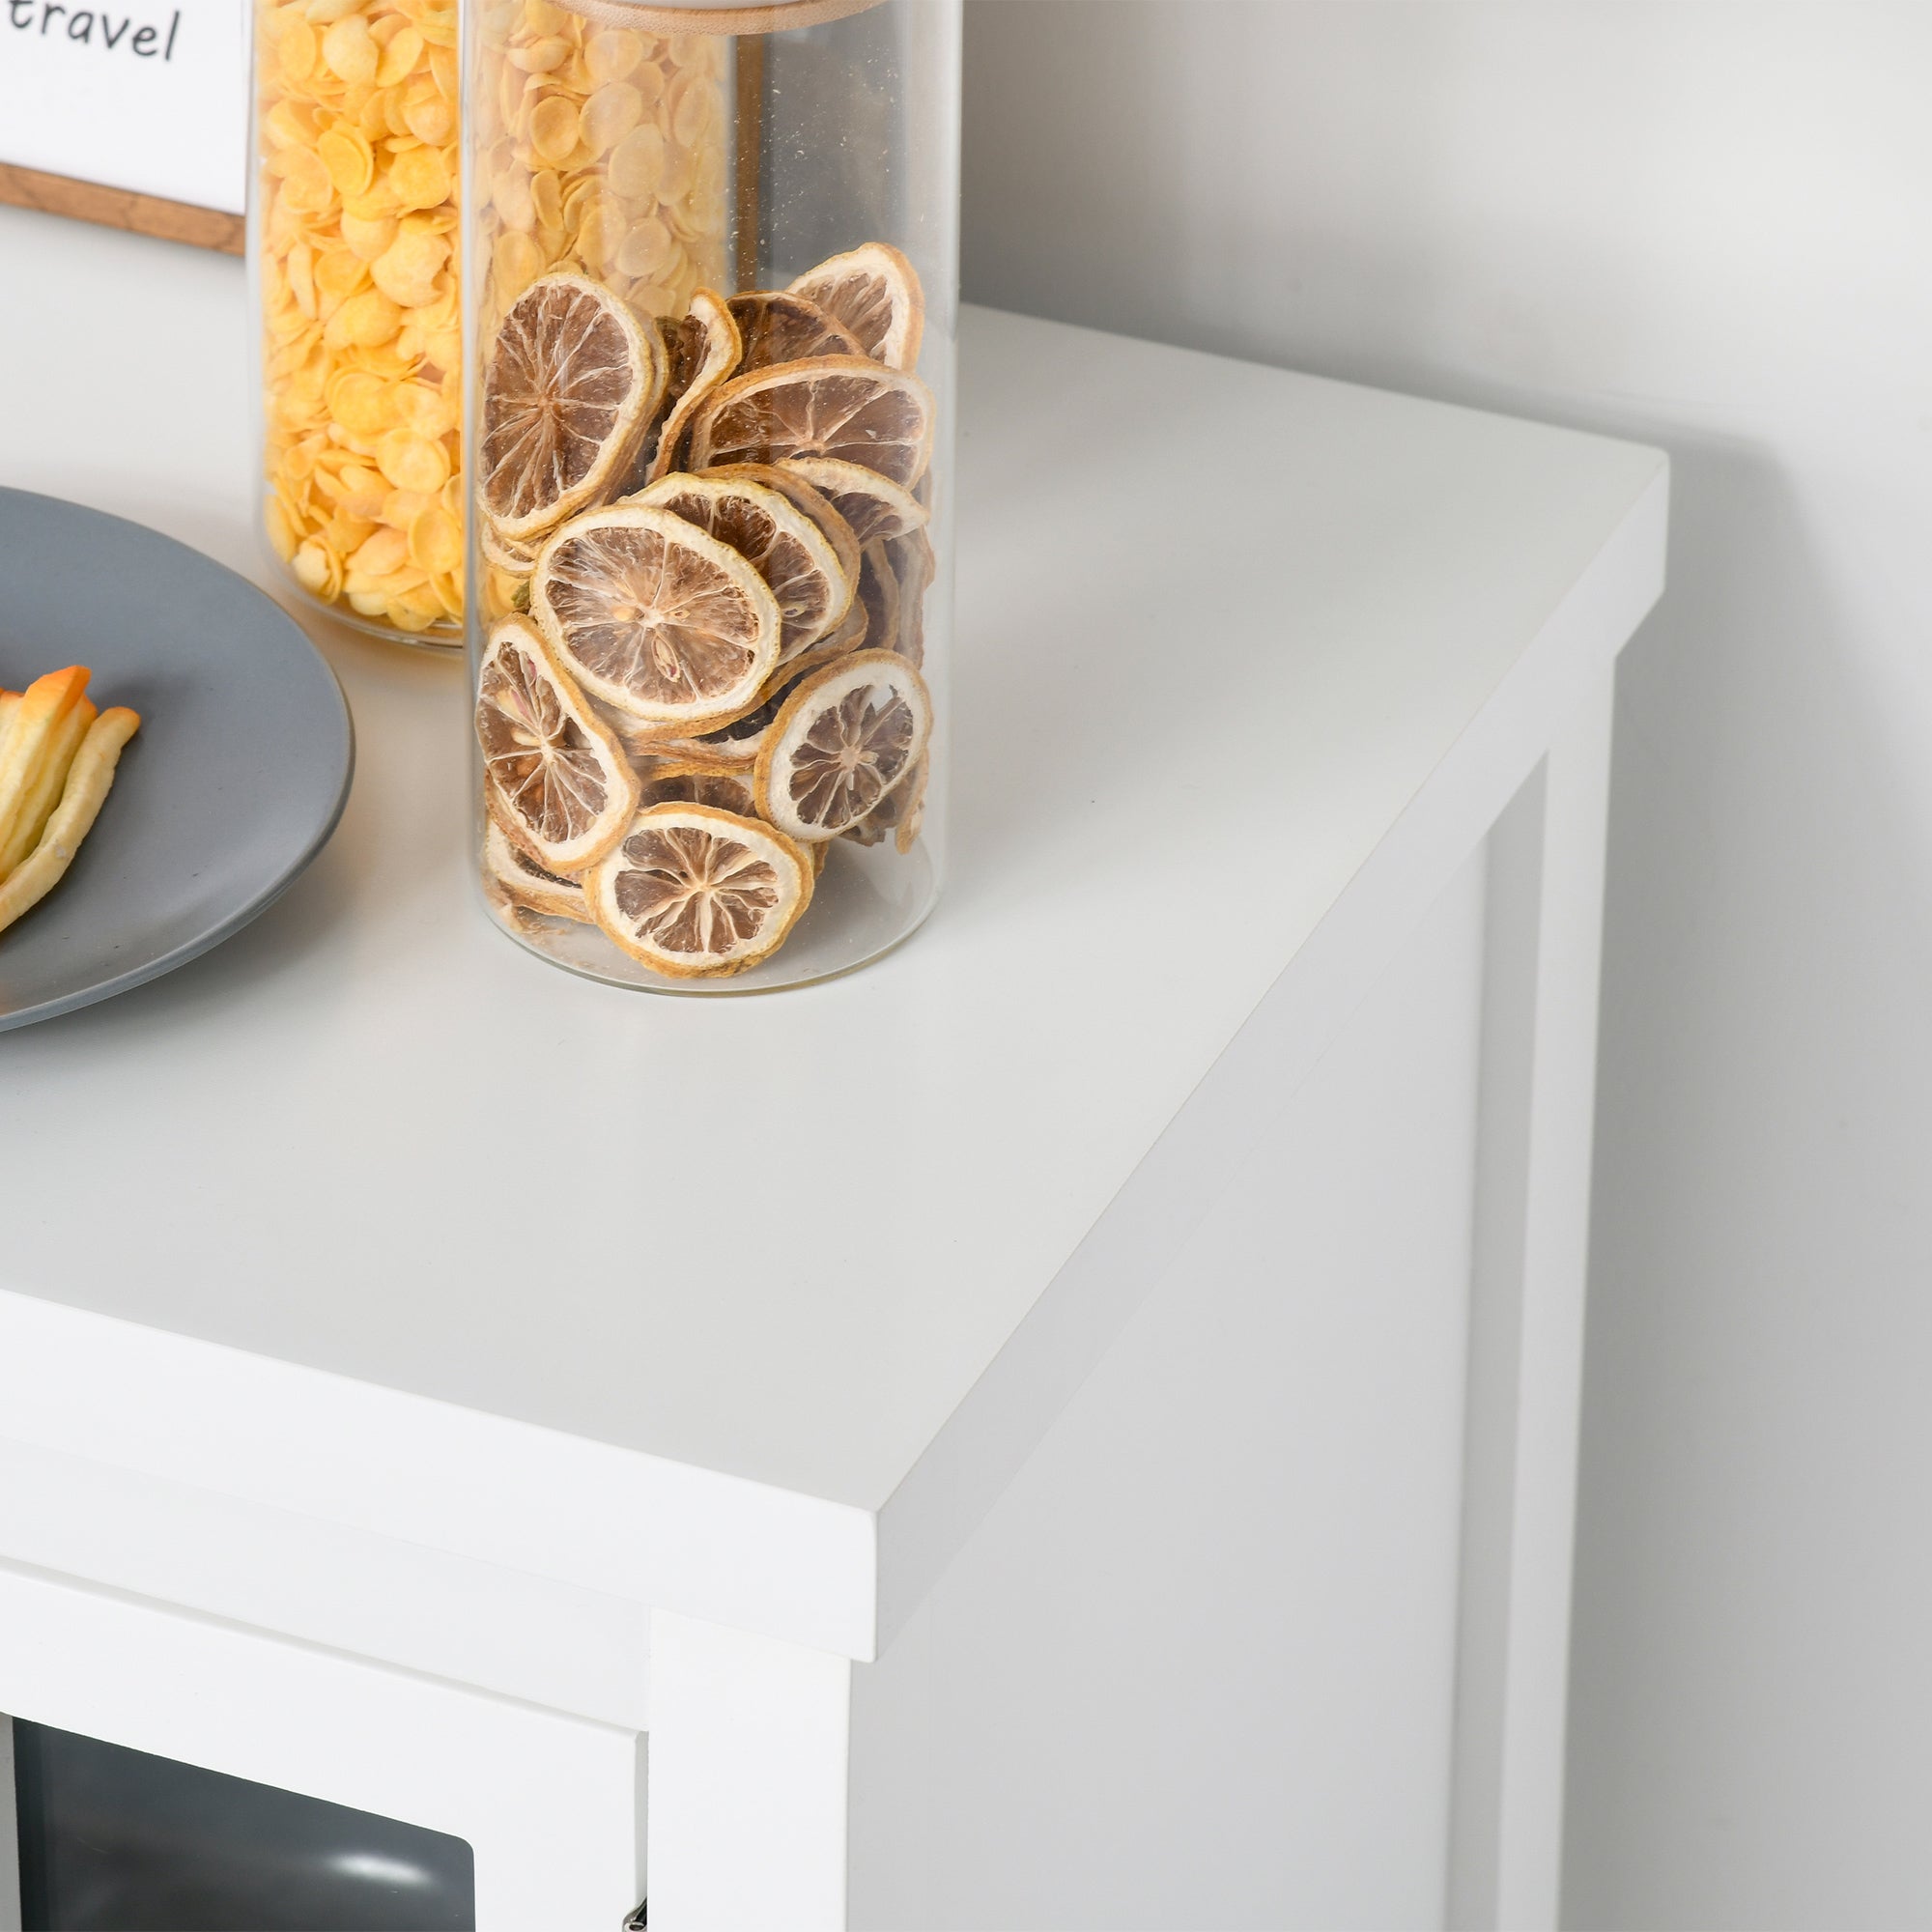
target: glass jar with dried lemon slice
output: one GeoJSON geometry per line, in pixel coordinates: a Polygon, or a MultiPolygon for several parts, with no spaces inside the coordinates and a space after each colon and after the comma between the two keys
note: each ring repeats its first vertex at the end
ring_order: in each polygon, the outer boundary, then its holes
{"type": "Polygon", "coordinates": [[[255,185],[251,198],[251,247],[259,313],[263,533],[296,589],[335,616],[384,636],[456,646],[463,637],[466,506],[461,449],[463,370],[459,271],[459,52],[455,0],[256,0],[255,185]]]}
{"type": "Polygon", "coordinates": [[[467,13],[463,122],[470,197],[465,217],[470,355],[468,426],[476,864],[492,915],[524,945],[581,973],[647,989],[703,993],[779,988],[840,974],[887,951],[918,926],[937,897],[944,830],[956,260],[959,0],[476,0],[467,13]]]}

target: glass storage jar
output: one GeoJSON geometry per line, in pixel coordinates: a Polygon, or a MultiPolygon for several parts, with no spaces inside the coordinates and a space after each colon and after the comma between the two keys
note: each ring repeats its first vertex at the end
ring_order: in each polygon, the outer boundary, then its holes
{"type": "Polygon", "coordinates": [[[464,589],[461,306],[459,284],[458,31],[455,0],[258,0],[254,39],[255,96],[250,252],[259,316],[258,417],[265,536],[296,589],[330,614],[382,636],[460,646],[464,589]]]}
{"type": "Polygon", "coordinates": [[[569,969],[663,992],[753,991],[820,980],[872,959],[916,929],[936,899],[944,830],[958,198],[959,0],[786,0],[755,7],[594,0],[473,0],[466,25],[471,590],[475,852],[492,913],[522,943],[569,969]]]}

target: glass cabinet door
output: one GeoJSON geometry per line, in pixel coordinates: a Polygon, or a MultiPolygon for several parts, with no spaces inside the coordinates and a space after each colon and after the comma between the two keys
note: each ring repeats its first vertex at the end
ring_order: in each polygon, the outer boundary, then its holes
{"type": "Polygon", "coordinates": [[[475,1921],[472,1848],[462,1839],[360,1810],[39,1724],[16,1721],[13,1727],[23,1932],[473,1932],[475,1921]]]}

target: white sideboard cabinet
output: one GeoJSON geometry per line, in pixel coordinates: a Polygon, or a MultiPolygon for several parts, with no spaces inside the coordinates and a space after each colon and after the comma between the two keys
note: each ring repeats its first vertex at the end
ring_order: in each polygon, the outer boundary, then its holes
{"type": "MultiPolygon", "coordinates": [[[[358,726],[358,777],[333,845],[278,906],[213,955],[121,999],[0,1038],[0,1704],[13,1717],[428,1829],[468,1844],[482,1932],[614,1932],[647,1893],[651,1928],[1547,1927],[1554,1924],[1610,698],[1614,660],[1662,587],[1668,477],[1655,450],[985,311],[964,329],[951,885],[928,927],[872,969],[805,992],[722,1003],[642,998],[552,972],[493,933],[468,884],[464,684],[456,664],[327,634],[358,726]]],[[[10,299],[0,320],[4,479],[142,519],[254,573],[242,270],[182,248],[0,210],[10,299]]]]}

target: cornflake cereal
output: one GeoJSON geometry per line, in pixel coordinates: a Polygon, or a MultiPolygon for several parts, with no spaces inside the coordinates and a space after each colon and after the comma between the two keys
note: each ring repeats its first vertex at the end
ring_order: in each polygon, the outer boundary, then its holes
{"type": "Polygon", "coordinates": [[[478,89],[479,244],[487,253],[487,281],[479,321],[481,338],[488,342],[510,306],[538,276],[558,269],[590,278],[647,318],[684,316],[696,290],[724,280],[727,210],[724,42],[711,35],[661,37],[595,22],[541,0],[483,0],[482,40],[495,86],[478,89]]]}
{"type": "Polygon", "coordinates": [[[260,268],[265,331],[267,530],[275,551],[309,595],[402,632],[456,642],[463,611],[462,361],[458,248],[458,72],[456,7],[428,0],[264,0],[257,21],[261,187],[260,268]]]}

